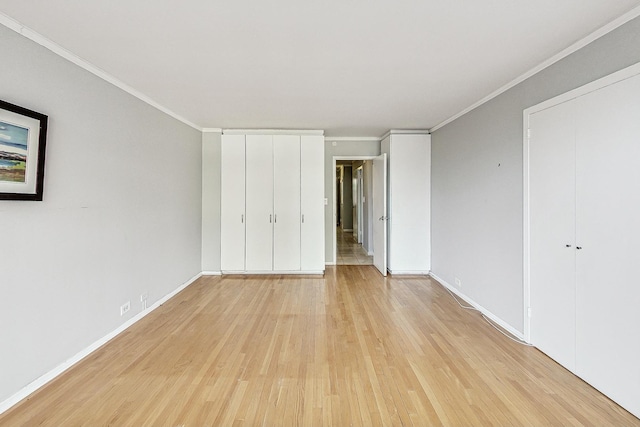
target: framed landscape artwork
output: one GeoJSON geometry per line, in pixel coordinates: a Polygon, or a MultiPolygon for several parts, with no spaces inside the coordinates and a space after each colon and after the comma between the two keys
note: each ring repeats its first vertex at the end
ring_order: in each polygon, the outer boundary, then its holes
{"type": "Polygon", "coordinates": [[[30,200],[41,201],[43,197],[44,171],[46,139],[48,116],[0,100],[0,200],[30,200]]]}

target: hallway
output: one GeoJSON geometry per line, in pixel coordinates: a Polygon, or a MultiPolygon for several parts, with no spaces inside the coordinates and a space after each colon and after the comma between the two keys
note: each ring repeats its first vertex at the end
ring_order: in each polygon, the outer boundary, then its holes
{"type": "Polygon", "coordinates": [[[368,256],[367,252],[361,245],[357,243],[355,238],[352,232],[344,232],[340,226],[336,227],[337,233],[337,254],[336,265],[373,265],[373,256],[368,256]]]}

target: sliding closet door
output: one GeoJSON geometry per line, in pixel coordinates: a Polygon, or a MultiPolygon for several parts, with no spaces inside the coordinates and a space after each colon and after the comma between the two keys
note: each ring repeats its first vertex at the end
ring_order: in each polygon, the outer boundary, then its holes
{"type": "Polygon", "coordinates": [[[531,341],[534,345],[570,370],[575,371],[575,308],[576,292],[575,259],[575,138],[573,119],[573,102],[568,102],[533,114],[530,119],[529,165],[530,177],[530,267],[531,341]]]}
{"type": "Polygon", "coordinates": [[[274,176],[274,239],[273,243],[274,251],[273,269],[277,271],[293,271],[300,270],[300,135],[274,135],[273,140],[274,176]]]}
{"type": "Polygon", "coordinates": [[[640,289],[638,278],[640,259],[640,75],[592,92],[579,99],[576,127],[577,151],[577,214],[576,219],[577,245],[583,249],[577,250],[578,293],[577,303],[576,370],[580,376],[636,414],[640,414],[640,340],[637,329],[640,324],[640,289]]]}
{"type": "Polygon", "coordinates": [[[221,171],[221,271],[245,271],[245,135],[222,135],[221,171]]]}
{"type": "Polygon", "coordinates": [[[273,178],[272,135],[246,135],[246,269],[250,271],[269,271],[273,269],[273,178]]]}

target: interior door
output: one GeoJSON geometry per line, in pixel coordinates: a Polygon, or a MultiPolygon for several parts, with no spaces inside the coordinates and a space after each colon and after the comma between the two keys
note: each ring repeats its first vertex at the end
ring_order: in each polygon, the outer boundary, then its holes
{"type": "Polygon", "coordinates": [[[273,160],[272,135],[246,135],[246,269],[252,271],[271,271],[273,267],[273,160]]]}
{"type": "Polygon", "coordinates": [[[373,250],[374,252],[373,259],[375,267],[380,271],[383,276],[387,276],[387,178],[387,156],[384,152],[383,154],[373,159],[373,250]]]}
{"type": "Polygon", "coordinates": [[[573,103],[567,102],[533,114],[530,118],[529,158],[530,250],[530,304],[531,308],[530,339],[534,345],[575,373],[576,289],[575,258],[575,141],[573,103]]]}
{"type": "Polygon", "coordinates": [[[221,271],[245,271],[245,135],[222,135],[221,172],[221,271]]]}
{"type": "Polygon", "coordinates": [[[300,135],[274,135],[273,140],[274,176],[274,201],[273,268],[277,271],[293,271],[300,270],[300,244],[301,240],[300,205],[300,135]]]}

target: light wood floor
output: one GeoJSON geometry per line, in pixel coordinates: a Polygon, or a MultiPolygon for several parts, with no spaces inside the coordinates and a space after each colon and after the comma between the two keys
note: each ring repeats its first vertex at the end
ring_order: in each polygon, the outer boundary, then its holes
{"type": "Polygon", "coordinates": [[[502,336],[473,312],[462,310],[436,282],[425,277],[382,278],[373,266],[341,266],[328,269],[325,277],[206,277],[198,281],[53,382],[0,417],[0,425],[97,426],[295,426],[454,425],[544,426],[549,425],[640,426],[640,421],[533,348],[521,346],[502,336]]]}

